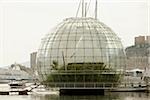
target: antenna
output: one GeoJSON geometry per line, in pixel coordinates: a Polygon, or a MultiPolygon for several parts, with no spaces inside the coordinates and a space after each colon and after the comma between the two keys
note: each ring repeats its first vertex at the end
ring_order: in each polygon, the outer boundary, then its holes
{"type": "Polygon", "coordinates": [[[82,0],[82,17],[84,17],[84,0],[82,0]]]}
{"type": "Polygon", "coordinates": [[[95,19],[97,19],[97,4],[98,6],[97,0],[96,0],[95,9],[95,19]]]}

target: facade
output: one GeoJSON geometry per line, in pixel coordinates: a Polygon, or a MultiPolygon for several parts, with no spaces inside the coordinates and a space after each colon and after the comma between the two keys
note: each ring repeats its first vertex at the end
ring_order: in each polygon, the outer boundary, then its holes
{"type": "Polygon", "coordinates": [[[149,50],[150,46],[150,36],[145,36],[147,37],[143,36],[138,36],[140,37],[135,37],[135,45],[131,46],[126,48],[127,60],[127,69],[135,69],[140,68],[138,69],[143,69],[143,70],[150,67],[149,65],[150,61],[149,62],[150,58],[150,48],[149,50]]]}
{"type": "Polygon", "coordinates": [[[69,82],[80,82],[84,83],[89,82],[104,82],[105,79],[112,82],[115,80],[116,83],[116,81],[114,77],[116,73],[117,72],[122,73],[125,67],[125,52],[120,39],[110,28],[103,23],[96,19],[87,17],[82,17],[80,18],[68,18],[66,19],[55,27],[55,29],[50,32],[43,38],[42,39],[40,47],[37,54],[37,59],[38,73],[41,81],[46,81],[48,77],[49,78],[49,82],[54,82],[58,83],[59,82],[69,82]],[[104,80],[100,80],[101,74],[103,79],[104,80]],[[98,77],[99,79],[95,79],[94,77],[98,77]],[[103,70],[105,74],[102,75],[103,70]]]}
{"type": "Polygon", "coordinates": [[[150,36],[146,36],[146,44],[150,44],[150,36]]]}
{"type": "Polygon", "coordinates": [[[148,50],[148,68],[150,68],[150,47],[146,50],[148,50]]]}

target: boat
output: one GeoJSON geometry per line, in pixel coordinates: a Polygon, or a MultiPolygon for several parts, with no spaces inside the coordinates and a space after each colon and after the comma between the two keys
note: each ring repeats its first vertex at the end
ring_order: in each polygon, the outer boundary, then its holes
{"type": "Polygon", "coordinates": [[[32,91],[34,94],[45,95],[58,95],[59,93],[60,92],[56,89],[51,90],[53,89],[48,89],[44,87],[46,86],[42,85],[39,85],[38,87],[32,90],[32,91]]]}
{"type": "Polygon", "coordinates": [[[26,83],[27,82],[22,81],[14,80],[9,83],[7,84],[12,88],[24,88],[26,83]]]}

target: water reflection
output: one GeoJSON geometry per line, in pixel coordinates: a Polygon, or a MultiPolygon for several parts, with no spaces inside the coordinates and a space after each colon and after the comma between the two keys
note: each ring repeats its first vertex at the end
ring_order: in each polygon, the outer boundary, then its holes
{"type": "Polygon", "coordinates": [[[129,92],[121,93],[115,92],[117,93],[108,93],[104,95],[94,96],[95,95],[87,96],[89,95],[81,96],[67,96],[51,95],[46,95],[44,96],[40,95],[42,96],[32,95],[32,100],[149,100],[150,97],[148,93],[135,93],[129,92]]]}

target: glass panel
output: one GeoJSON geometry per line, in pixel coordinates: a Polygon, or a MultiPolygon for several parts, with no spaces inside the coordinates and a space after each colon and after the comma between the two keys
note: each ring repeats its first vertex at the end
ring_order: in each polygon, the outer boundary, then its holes
{"type": "Polygon", "coordinates": [[[76,36],[72,36],[71,33],[68,38],[69,41],[75,41],[76,40],[76,36]]]}
{"type": "Polygon", "coordinates": [[[56,42],[53,42],[52,48],[59,48],[59,41],[54,41],[56,42]]]}
{"type": "Polygon", "coordinates": [[[93,45],[92,41],[85,41],[85,48],[89,49],[87,48],[93,48],[93,45]]]}
{"type": "Polygon", "coordinates": [[[66,48],[67,41],[60,41],[60,45],[59,48],[66,48]]]}
{"type": "Polygon", "coordinates": [[[67,47],[72,49],[73,48],[74,50],[76,46],[75,41],[70,41],[69,40],[68,45],[67,47]]]}
{"type": "Polygon", "coordinates": [[[94,52],[93,51],[92,49],[85,49],[85,53],[87,57],[88,56],[92,57],[94,52]]]}

